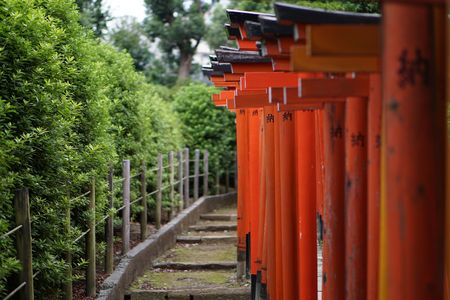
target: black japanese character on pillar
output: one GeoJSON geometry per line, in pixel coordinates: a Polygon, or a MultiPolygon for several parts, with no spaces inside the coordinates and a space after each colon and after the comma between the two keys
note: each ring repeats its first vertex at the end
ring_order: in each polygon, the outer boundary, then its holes
{"type": "Polygon", "coordinates": [[[284,112],[282,116],[283,117],[283,121],[292,121],[292,113],[290,112],[284,112]]]}
{"type": "Polygon", "coordinates": [[[365,136],[360,132],[356,133],[353,133],[351,136],[351,141],[352,147],[364,147],[365,143],[365,136]]]}
{"type": "Polygon", "coordinates": [[[424,58],[420,49],[415,49],[415,57],[409,59],[409,54],[408,50],[404,49],[401,53],[398,59],[399,63],[399,68],[397,72],[399,76],[399,81],[398,83],[401,88],[405,88],[409,85],[415,86],[419,79],[415,77],[418,77],[421,79],[422,84],[427,85],[429,84],[429,66],[430,66],[428,58],[424,58]]]}

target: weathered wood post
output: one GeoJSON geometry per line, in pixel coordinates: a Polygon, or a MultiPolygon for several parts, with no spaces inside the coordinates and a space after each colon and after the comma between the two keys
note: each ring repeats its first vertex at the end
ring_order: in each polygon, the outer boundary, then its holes
{"type": "Polygon", "coordinates": [[[175,215],[175,191],[174,178],[175,174],[174,165],[174,152],[170,150],[168,160],[169,158],[169,165],[170,173],[169,177],[170,191],[170,204],[171,202],[170,211],[170,218],[172,219],[175,215]]]}
{"type": "Polygon", "coordinates": [[[157,169],[158,167],[157,174],[157,189],[156,210],[156,218],[155,216],[156,222],[156,227],[158,230],[161,226],[161,220],[162,200],[162,186],[163,166],[163,158],[161,154],[158,155],[157,169]]]}
{"type": "Polygon", "coordinates": [[[130,160],[124,160],[122,165],[123,173],[123,205],[124,207],[122,211],[122,254],[126,254],[129,250],[130,238],[130,160]]]}
{"type": "Polygon", "coordinates": [[[221,165],[217,164],[216,175],[216,194],[220,194],[220,166],[221,165]]]}
{"type": "Polygon", "coordinates": [[[184,200],[183,191],[183,153],[182,151],[178,151],[177,155],[178,167],[178,190],[180,199],[178,205],[178,211],[181,211],[183,208],[183,198],[184,200]]]}
{"type": "Polygon", "coordinates": [[[446,91],[447,82],[446,57],[448,53],[446,46],[446,26],[448,19],[445,5],[446,1],[383,1],[382,52],[383,130],[381,148],[382,158],[381,221],[380,226],[381,244],[379,299],[445,299],[443,286],[444,272],[445,212],[446,192],[446,158],[448,151],[445,144],[448,138],[446,91]]]}
{"type": "Polygon", "coordinates": [[[187,208],[189,205],[189,162],[190,164],[189,157],[189,148],[185,148],[184,153],[184,208],[187,208]]]}
{"type": "Polygon", "coordinates": [[[20,294],[20,299],[34,299],[33,277],[32,258],[31,220],[30,219],[29,194],[28,188],[26,188],[16,190],[15,195],[15,202],[14,200],[16,224],[18,226],[22,226],[21,229],[17,231],[17,239],[16,243],[17,247],[17,257],[21,264],[22,268],[19,277],[20,282],[27,282],[20,294]]]}
{"type": "Polygon", "coordinates": [[[114,236],[113,220],[114,216],[112,214],[114,193],[113,188],[113,176],[114,172],[112,164],[109,169],[108,180],[108,202],[109,208],[107,221],[105,224],[105,238],[106,242],[105,261],[105,271],[108,275],[113,272],[113,258],[114,252],[113,248],[114,236]]]}
{"type": "Polygon", "coordinates": [[[141,181],[140,188],[140,193],[142,198],[141,202],[142,210],[140,216],[141,238],[142,242],[146,238],[147,234],[147,191],[146,170],[146,165],[145,161],[143,161],[141,166],[141,170],[140,181],[141,181]]]}
{"type": "Polygon", "coordinates": [[[199,170],[200,154],[200,150],[198,149],[195,150],[194,159],[194,201],[197,201],[199,197],[199,170]]]}
{"type": "Polygon", "coordinates": [[[229,175],[229,171],[227,168],[225,171],[225,192],[228,193],[229,191],[230,186],[229,175]]]}
{"type": "Polygon", "coordinates": [[[86,295],[90,297],[96,297],[96,249],[95,226],[95,177],[91,181],[90,191],[89,198],[89,205],[88,228],[89,230],[86,241],[87,251],[87,256],[88,264],[86,274],[86,295]]]}
{"type": "Polygon", "coordinates": [[[209,152],[206,150],[204,150],[203,165],[203,196],[207,196],[209,191],[208,190],[209,164],[209,152]]]}
{"type": "MultiPolygon", "coordinates": [[[[67,280],[64,285],[64,298],[62,298],[66,300],[70,300],[73,298],[72,277],[72,254],[70,248],[66,253],[65,258],[67,266],[66,275],[66,280],[67,280]]],[[[66,236],[70,238],[71,226],[71,204],[70,197],[68,194],[67,199],[67,201],[65,211],[65,224],[64,224],[66,236]]]]}

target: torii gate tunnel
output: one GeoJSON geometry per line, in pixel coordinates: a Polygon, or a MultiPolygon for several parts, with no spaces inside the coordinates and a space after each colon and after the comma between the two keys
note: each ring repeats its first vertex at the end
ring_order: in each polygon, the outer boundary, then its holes
{"type": "Polygon", "coordinates": [[[370,299],[449,299],[450,216],[448,163],[447,102],[448,55],[447,38],[448,15],[445,1],[407,0],[389,0],[382,3],[382,15],[326,11],[279,3],[275,4],[275,15],[232,10],[227,10],[230,24],[224,25],[230,39],[236,41],[238,48],[220,47],[211,58],[211,65],[202,70],[222,92],[213,96],[214,103],[236,113],[238,164],[238,275],[251,277],[253,299],[370,299]],[[317,250],[323,239],[323,271],[320,279],[322,288],[318,288],[317,250]]]}

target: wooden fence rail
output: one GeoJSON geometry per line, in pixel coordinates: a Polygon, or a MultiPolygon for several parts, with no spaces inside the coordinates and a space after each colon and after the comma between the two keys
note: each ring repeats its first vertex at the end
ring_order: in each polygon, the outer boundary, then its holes
{"type": "MultiPolygon", "coordinates": [[[[105,245],[104,271],[109,274],[114,271],[114,218],[117,213],[121,213],[122,229],[121,227],[122,255],[126,254],[130,249],[130,239],[131,205],[139,202],[142,207],[139,220],[140,226],[140,240],[147,239],[148,207],[147,201],[150,196],[156,195],[155,228],[160,229],[162,218],[162,209],[163,191],[169,188],[169,218],[173,218],[178,212],[187,207],[199,198],[200,190],[200,177],[203,177],[203,196],[208,195],[209,191],[209,151],[203,151],[203,160],[200,159],[201,153],[197,148],[194,153],[194,160],[190,159],[188,148],[176,153],[176,164],[174,151],[168,154],[168,164],[163,166],[164,156],[159,154],[157,160],[157,167],[148,171],[156,172],[156,189],[151,192],[147,191],[148,170],[146,162],[142,162],[138,173],[131,176],[131,160],[123,160],[122,165],[122,177],[114,180],[114,168],[110,166],[107,177],[108,191],[108,212],[96,223],[96,179],[92,178],[87,192],[73,198],[67,197],[64,226],[67,236],[71,236],[71,203],[81,198],[89,197],[88,210],[87,229],[71,242],[75,244],[85,236],[86,250],[85,255],[88,263],[85,275],[86,281],[86,295],[92,297],[96,296],[96,230],[104,222],[105,245]],[[122,206],[114,210],[114,191],[115,185],[122,185],[122,206]],[[131,181],[136,178],[140,181],[139,197],[131,201],[131,181]],[[168,173],[168,185],[163,185],[165,168],[168,173]],[[193,181],[193,194],[191,199],[190,188],[191,177],[193,181]],[[190,173],[190,162],[194,164],[192,176],[190,173]],[[178,200],[176,200],[175,189],[178,193],[178,200]],[[202,165],[202,173],[200,173],[200,165],[202,165]]],[[[34,299],[34,293],[33,280],[40,272],[33,273],[32,258],[32,243],[29,198],[28,189],[24,188],[16,190],[14,204],[16,219],[16,227],[1,235],[0,240],[16,234],[17,258],[22,267],[19,273],[19,284],[2,300],[13,299],[34,299]]],[[[66,272],[67,282],[64,286],[64,299],[72,299],[73,294],[72,283],[73,274],[72,265],[73,255],[69,249],[64,257],[68,266],[66,272]]],[[[218,172],[216,178],[216,192],[219,193],[220,173],[218,172]]],[[[228,191],[229,174],[236,174],[227,170],[225,179],[228,191]]]]}

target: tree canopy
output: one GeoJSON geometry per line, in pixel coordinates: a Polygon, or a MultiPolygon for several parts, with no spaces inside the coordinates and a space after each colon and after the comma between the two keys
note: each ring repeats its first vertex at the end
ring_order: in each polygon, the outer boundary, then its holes
{"type": "Polygon", "coordinates": [[[204,19],[204,15],[208,9],[208,5],[204,2],[200,0],[193,0],[189,6],[186,1],[178,0],[145,0],[147,11],[147,16],[144,22],[144,28],[149,38],[153,41],[157,40],[160,48],[165,56],[163,59],[175,62],[176,71],[178,74],[178,79],[187,79],[190,74],[193,57],[199,44],[206,32],[206,28],[204,19]]]}
{"type": "Polygon", "coordinates": [[[104,9],[102,0],[75,0],[76,3],[81,13],[80,21],[82,25],[93,30],[94,34],[98,37],[102,37],[107,29],[107,23],[111,18],[108,11],[104,9]]]}

